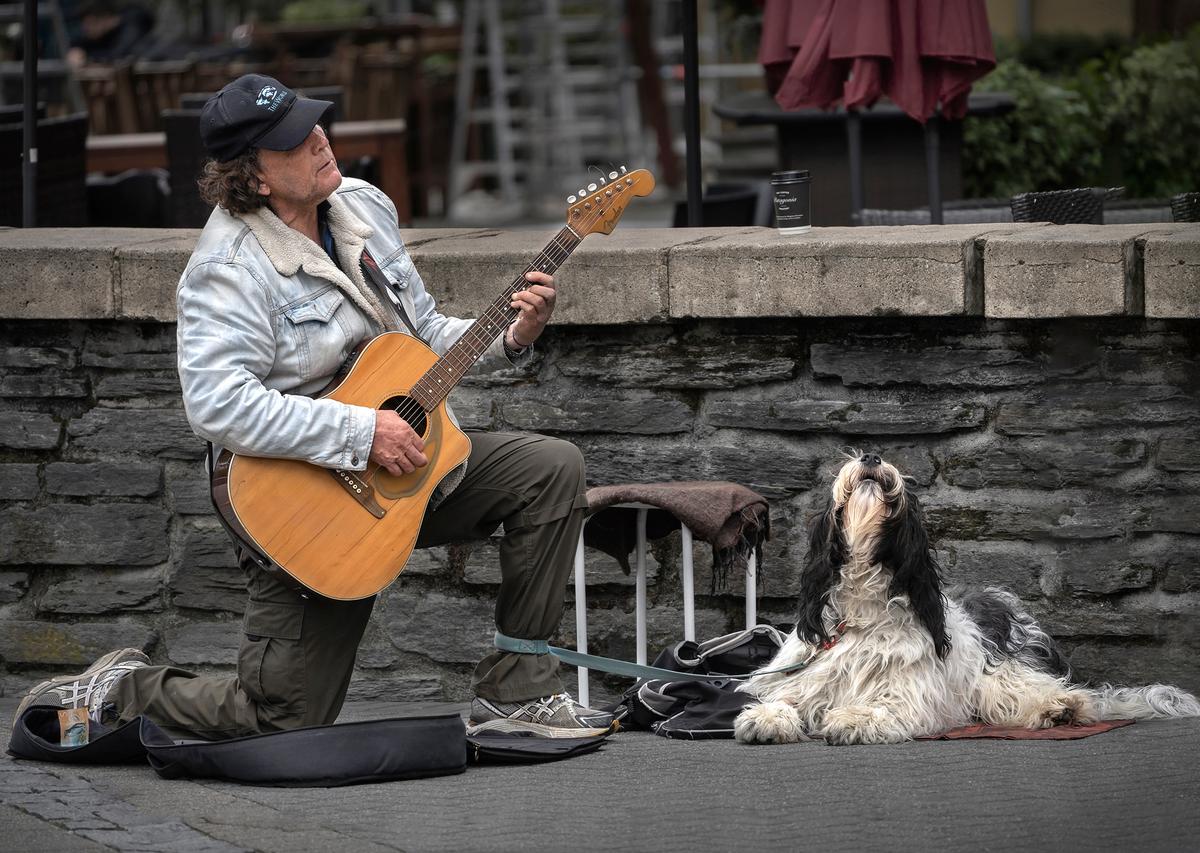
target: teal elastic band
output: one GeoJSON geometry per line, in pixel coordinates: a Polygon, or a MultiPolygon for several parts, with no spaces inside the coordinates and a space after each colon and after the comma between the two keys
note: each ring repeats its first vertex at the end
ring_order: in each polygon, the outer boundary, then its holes
{"type": "Polygon", "coordinates": [[[637,664],[601,656],[592,655],[549,645],[547,641],[513,638],[496,631],[494,645],[498,650],[522,654],[552,654],[567,664],[640,679],[663,679],[677,681],[722,681],[746,679],[756,674],[769,674],[789,672],[804,668],[808,663],[807,661],[780,668],[742,675],[702,674],[680,672],[663,668],[637,664]]]}

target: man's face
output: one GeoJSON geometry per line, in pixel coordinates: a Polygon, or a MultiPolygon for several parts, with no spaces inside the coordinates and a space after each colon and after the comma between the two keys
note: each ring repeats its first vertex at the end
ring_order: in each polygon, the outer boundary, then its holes
{"type": "Polygon", "coordinates": [[[262,183],[261,191],[277,211],[282,206],[298,208],[315,206],[328,198],[340,185],[342,178],[323,128],[317,124],[303,143],[288,151],[259,150],[259,179],[262,183]]]}

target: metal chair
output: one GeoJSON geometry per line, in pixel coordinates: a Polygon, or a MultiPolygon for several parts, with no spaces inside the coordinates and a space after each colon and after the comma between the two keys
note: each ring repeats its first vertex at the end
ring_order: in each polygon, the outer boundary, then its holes
{"type": "Polygon", "coordinates": [[[1013,222],[1049,222],[1055,224],[1103,224],[1104,204],[1107,199],[1118,197],[1124,192],[1124,188],[1105,188],[1094,187],[1063,190],[1021,193],[1013,196],[1011,202],[1013,222]]]}
{"type": "MultiPolygon", "coordinates": [[[[660,507],[633,502],[616,504],[609,508],[635,509],[637,513],[635,579],[636,663],[643,665],[647,664],[647,605],[646,560],[648,552],[647,529],[647,515],[650,510],[665,511],[660,507]]],[[[692,549],[693,539],[692,531],[680,521],[681,541],[681,573],[683,602],[684,640],[695,640],[694,570],[692,549]]],[[[574,569],[575,577],[576,650],[584,654],[588,653],[584,539],[582,530],[577,545],[574,569]]],[[[745,589],[745,610],[746,628],[752,627],[757,622],[756,557],[752,550],[746,566],[745,589]]],[[[586,706],[589,702],[588,668],[580,667],[578,671],[578,686],[579,702],[586,706]]]]}
{"type": "Polygon", "coordinates": [[[1176,222],[1200,222],[1200,192],[1179,193],[1171,198],[1171,206],[1172,220],[1176,222]]]}

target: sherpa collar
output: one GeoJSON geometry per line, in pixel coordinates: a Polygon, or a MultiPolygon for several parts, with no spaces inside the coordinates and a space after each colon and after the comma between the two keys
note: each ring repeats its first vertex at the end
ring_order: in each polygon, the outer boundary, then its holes
{"type": "Polygon", "coordinates": [[[393,311],[388,311],[366,282],[361,269],[361,257],[366,240],[375,234],[373,229],[357,218],[335,193],[328,200],[327,222],[333,237],[341,268],[332,261],[321,246],[285,224],[266,206],[240,216],[247,225],[279,274],[286,276],[294,276],[301,267],[310,275],[328,280],[338,287],[379,326],[391,330],[400,330],[393,311]]]}

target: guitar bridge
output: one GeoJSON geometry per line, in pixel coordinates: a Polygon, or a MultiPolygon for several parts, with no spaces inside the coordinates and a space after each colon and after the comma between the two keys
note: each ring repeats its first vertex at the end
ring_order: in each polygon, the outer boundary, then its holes
{"type": "Polygon", "coordinates": [[[339,484],[365,509],[378,519],[382,519],[387,511],[379,505],[375,497],[375,488],[360,478],[355,473],[341,469],[327,469],[339,484]]]}

